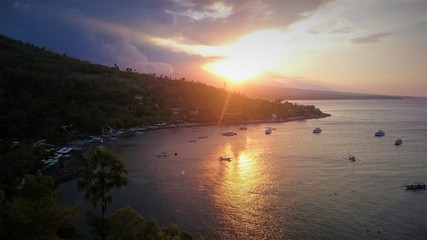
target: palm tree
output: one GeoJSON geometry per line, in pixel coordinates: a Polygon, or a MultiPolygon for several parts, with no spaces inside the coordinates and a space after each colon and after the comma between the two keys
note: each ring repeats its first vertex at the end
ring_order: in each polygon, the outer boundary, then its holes
{"type": "Polygon", "coordinates": [[[102,217],[102,229],[101,238],[106,239],[105,224],[105,220],[104,216],[106,209],[112,204],[112,197],[110,193],[110,189],[126,186],[129,182],[127,175],[128,172],[123,161],[119,157],[109,150],[97,146],[94,151],[89,165],[82,173],[78,181],[78,187],[79,191],[84,191],[85,198],[90,202],[93,207],[97,207],[98,204],[101,205],[102,217]]]}

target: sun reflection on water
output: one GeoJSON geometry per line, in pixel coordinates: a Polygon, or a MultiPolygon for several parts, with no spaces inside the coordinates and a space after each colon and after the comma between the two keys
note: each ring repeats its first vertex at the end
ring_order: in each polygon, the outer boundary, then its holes
{"type": "MultiPolygon", "coordinates": [[[[271,217],[266,209],[269,209],[269,196],[268,189],[275,184],[269,183],[268,170],[263,162],[262,158],[265,154],[266,148],[259,146],[254,147],[251,139],[247,137],[241,142],[234,142],[230,141],[218,146],[213,155],[220,156],[228,156],[232,157],[232,161],[210,161],[209,167],[212,168],[206,171],[216,183],[212,191],[212,200],[217,209],[218,224],[224,224],[230,233],[241,232],[247,234],[260,227],[256,225],[271,217]]],[[[240,236],[244,238],[249,236],[240,236]]]]}

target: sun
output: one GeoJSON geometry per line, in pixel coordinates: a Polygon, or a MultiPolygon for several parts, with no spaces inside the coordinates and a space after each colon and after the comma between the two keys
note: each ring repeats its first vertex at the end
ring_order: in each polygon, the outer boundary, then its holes
{"type": "Polygon", "coordinates": [[[260,74],[264,70],[263,66],[256,61],[246,57],[242,56],[236,56],[204,65],[203,68],[209,72],[221,77],[225,78],[233,82],[241,82],[255,77],[260,74]]]}
{"type": "Polygon", "coordinates": [[[213,61],[208,63],[203,66],[203,69],[213,74],[227,79],[233,82],[240,82],[255,78],[264,72],[276,68],[282,55],[284,42],[283,35],[276,30],[265,30],[253,33],[244,37],[240,38],[238,42],[229,45],[223,46],[218,51],[218,55],[221,56],[220,60],[213,61]]]}

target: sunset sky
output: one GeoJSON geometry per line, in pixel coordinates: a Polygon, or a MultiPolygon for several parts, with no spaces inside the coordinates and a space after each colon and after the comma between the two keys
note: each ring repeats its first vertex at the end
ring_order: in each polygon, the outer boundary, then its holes
{"type": "Polygon", "coordinates": [[[81,59],[110,66],[117,64],[122,69],[129,67],[143,73],[154,73],[204,82],[216,86],[222,86],[225,81],[229,83],[254,83],[299,88],[323,89],[353,92],[427,97],[427,0],[339,0],[333,1],[311,0],[150,0],[115,1],[111,0],[33,0],[2,0],[0,4],[0,34],[81,59]]]}

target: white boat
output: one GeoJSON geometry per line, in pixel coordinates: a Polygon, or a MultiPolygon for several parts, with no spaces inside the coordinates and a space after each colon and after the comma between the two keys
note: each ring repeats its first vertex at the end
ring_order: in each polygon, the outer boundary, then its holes
{"type": "Polygon", "coordinates": [[[72,149],[73,151],[73,147],[65,147],[61,148],[61,149],[57,151],[57,153],[62,154],[66,154],[70,152],[72,149]]]}
{"type": "Polygon", "coordinates": [[[233,131],[225,131],[225,133],[224,131],[222,135],[227,136],[233,136],[238,134],[233,131]]]}
{"type": "Polygon", "coordinates": [[[265,133],[267,135],[271,134],[272,133],[272,129],[270,128],[266,128],[265,133]]]}
{"type": "Polygon", "coordinates": [[[375,133],[375,137],[381,137],[385,135],[385,133],[381,130],[380,130],[375,133]]]}
{"type": "Polygon", "coordinates": [[[317,127],[313,130],[313,133],[321,133],[322,132],[321,128],[317,127]]]}
{"type": "Polygon", "coordinates": [[[222,156],[218,159],[222,161],[230,161],[233,159],[230,157],[226,156],[222,156]]]}
{"type": "Polygon", "coordinates": [[[162,158],[167,157],[167,153],[165,152],[161,152],[155,156],[159,157],[157,158],[164,157],[162,158]]]}
{"type": "Polygon", "coordinates": [[[403,143],[402,139],[398,138],[397,140],[396,138],[395,145],[401,145],[403,143]]]}

